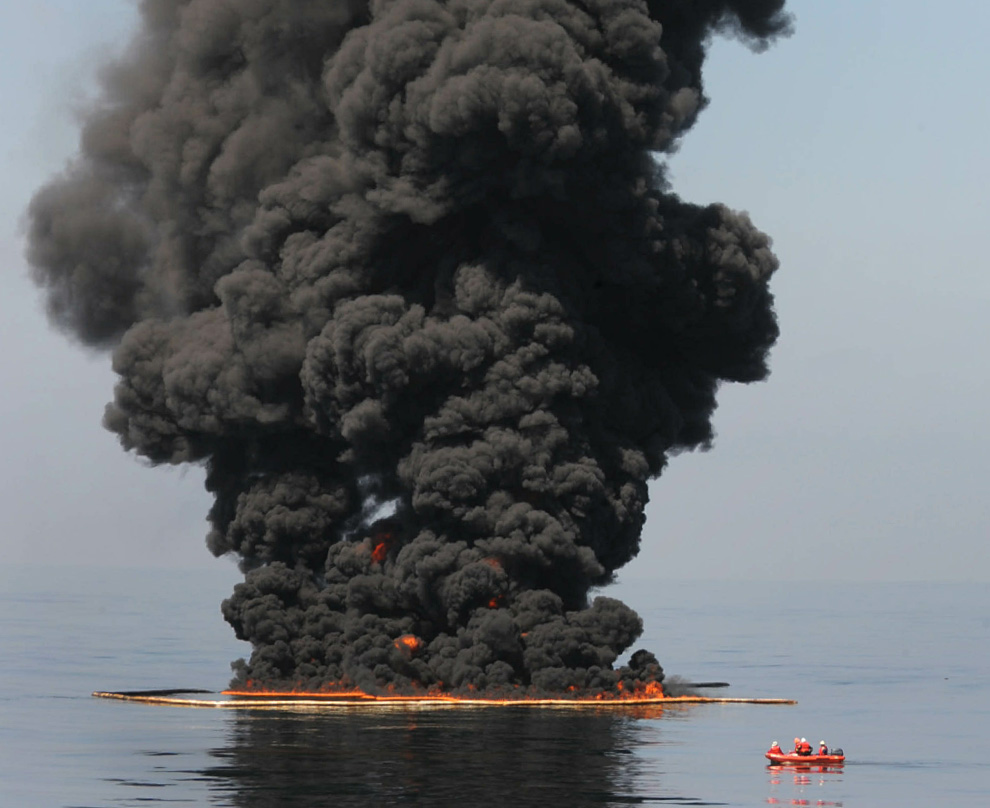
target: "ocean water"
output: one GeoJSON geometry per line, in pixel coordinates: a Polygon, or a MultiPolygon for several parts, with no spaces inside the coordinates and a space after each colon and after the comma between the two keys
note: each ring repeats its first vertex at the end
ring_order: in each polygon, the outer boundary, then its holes
{"type": "Polygon", "coordinates": [[[246,652],[219,617],[219,604],[237,573],[139,570],[51,570],[7,568],[0,577],[0,807],[188,806],[527,806],[730,805],[895,806],[990,805],[990,593],[986,586],[941,584],[823,585],[636,581],[607,590],[639,610],[647,625],[640,645],[655,651],[669,674],[733,684],[718,695],[795,698],[795,706],[697,705],[658,710],[568,711],[526,708],[357,710],[311,714],[169,708],[92,699],[91,690],[196,687],[222,690],[229,675],[228,662],[246,652]],[[848,762],[840,771],[772,770],[762,756],[772,739],[787,746],[796,734],[844,748],[848,762]]]}

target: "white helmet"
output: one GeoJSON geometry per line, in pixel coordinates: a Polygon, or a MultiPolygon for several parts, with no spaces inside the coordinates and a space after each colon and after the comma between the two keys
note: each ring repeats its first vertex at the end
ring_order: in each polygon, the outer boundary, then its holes
{"type": "Polygon", "coordinates": [[[806,738],[802,737],[801,739],[801,743],[807,743],[806,738]]]}
{"type": "Polygon", "coordinates": [[[825,746],[825,742],[826,741],[822,740],[820,741],[820,745],[825,746]]]}
{"type": "Polygon", "coordinates": [[[775,747],[778,746],[778,742],[775,740],[774,740],[771,745],[771,747],[775,747]]]}

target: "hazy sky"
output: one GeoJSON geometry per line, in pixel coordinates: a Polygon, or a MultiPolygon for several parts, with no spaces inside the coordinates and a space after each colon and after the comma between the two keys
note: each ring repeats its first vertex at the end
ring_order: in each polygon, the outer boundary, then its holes
{"type": "MultiPolygon", "coordinates": [[[[796,33],[760,56],[723,39],[715,43],[705,73],[711,104],[671,164],[673,188],[691,202],[721,201],[749,212],[757,225],[772,235],[782,266],[773,283],[782,333],[767,383],[723,388],[713,451],[673,457],[665,476],[654,483],[641,555],[622,571],[623,577],[846,580],[990,580],[990,516],[985,489],[990,481],[990,428],[987,423],[990,279],[984,247],[990,178],[987,150],[990,5],[976,0],[874,0],[792,0],[796,33]]],[[[123,452],[99,423],[114,382],[107,356],[85,351],[50,329],[22,256],[21,215],[35,188],[64,165],[76,146],[75,112],[92,91],[99,60],[122,47],[135,18],[134,4],[120,0],[38,0],[30,4],[0,3],[0,80],[5,114],[0,128],[2,292],[0,296],[0,551],[5,562],[218,567],[203,542],[209,505],[200,469],[153,469],[123,452]]]]}

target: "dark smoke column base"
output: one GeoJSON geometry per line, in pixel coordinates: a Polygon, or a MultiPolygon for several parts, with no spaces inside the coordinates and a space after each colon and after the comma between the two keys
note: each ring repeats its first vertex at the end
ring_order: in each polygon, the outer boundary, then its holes
{"type": "Polygon", "coordinates": [[[270,693],[251,697],[196,699],[99,691],[94,691],[92,696],[98,698],[165,706],[202,708],[256,709],[295,711],[321,711],[345,708],[379,709],[388,708],[430,709],[499,707],[530,707],[572,709],[596,709],[661,708],[692,704],[738,704],[795,705],[795,700],[775,698],[719,698],[695,696],[605,699],[565,698],[519,699],[465,698],[450,696],[371,696],[359,693],[339,694],[312,694],[270,693]]]}

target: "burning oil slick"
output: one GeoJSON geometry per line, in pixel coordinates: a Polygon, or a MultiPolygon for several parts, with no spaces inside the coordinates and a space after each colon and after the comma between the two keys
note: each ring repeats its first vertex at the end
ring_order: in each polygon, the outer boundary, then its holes
{"type": "Polygon", "coordinates": [[[762,379],[777,329],[767,282],[778,265],[767,238],[740,212],[687,204],[670,192],[655,153],[671,152],[705,105],[700,75],[706,44],[715,32],[737,36],[759,50],[790,25],[781,0],[334,0],[143,0],[141,29],[123,60],[105,70],[103,99],[86,116],[77,160],[37,194],[30,208],[29,258],[54,320],[85,343],[110,348],[119,382],[104,421],[126,447],[154,463],[204,463],[214,500],[207,543],[214,554],[236,554],[246,577],[223,606],[223,615],[254,652],[235,666],[234,684],[320,690],[339,685],[375,692],[628,692],[661,682],[663,673],[652,653],[638,650],[624,668],[612,665],[641,633],[641,618],[618,600],[587,595],[638,553],[649,479],[662,473],[669,451],[708,446],[718,384],[762,379]]]}

